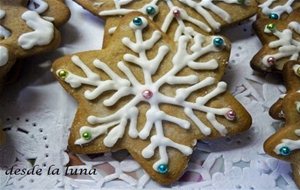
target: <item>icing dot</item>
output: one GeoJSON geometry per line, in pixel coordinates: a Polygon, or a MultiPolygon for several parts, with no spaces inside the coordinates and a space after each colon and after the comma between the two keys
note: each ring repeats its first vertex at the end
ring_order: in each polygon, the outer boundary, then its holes
{"type": "Polygon", "coordinates": [[[274,57],[270,57],[267,59],[267,63],[271,66],[275,64],[276,60],[274,57]]]}
{"type": "Polygon", "coordinates": [[[147,6],[146,9],[147,14],[150,15],[154,15],[156,12],[155,8],[152,6],[147,6]]]}
{"type": "Polygon", "coordinates": [[[216,38],[214,38],[213,41],[214,46],[218,47],[222,47],[224,44],[224,40],[222,38],[218,37],[216,38]]]}
{"type": "Polygon", "coordinates": [[[177,18],[180,17],[180,10],[178,9],[174,9],[173,11],[173,15],[177,18]]]}
{"type": "Polygon", "coordinates": [[[136,17],[133,19],[133,23],[137,26],[141,26],[143,23],[142,19],[140,17],[136,17]]]}
{"type": "Polygon", "coordinates": [[[269,16],[270,19],[274,19],[275,20],[279,19],[279,15],[275,13],[271,13],[269,16]]]}
{"type": "Polygon", "coordinates": [[[169,170],[168,165],[164,164],[160,164],[157,168],[157,172],[161,174],[166,174],[169,170]]]}
{"type": "Polygon", "coordinates": [[[59,70],[57,74],[60,78],[64,79],[68,76],[68,72],[64,70],[59,70]]]}
{"type": "Polygon", "coordinates": [[[238,0],[236,1],[240,4],[245,4],[245,0],[238,0]]]}
{"type": "Polygon", "coordinates": [[[152,91],[148,90],[144,90],[142,93],[143,97],[146,99],[150,99],[153,95],[152,91]]]}
{"type": "Polygon", "coordinates": [[[279,151],[281,155],[286,156],[290,155],[291,151],[289,147],[283,146],[285,147],[281,147],[279,151]]]}
{"type": "Polygon", "coordinates": [[[86,140],[90,140],[92,137],[91,133],[89,132],[85,132],[82,134],[82,138],[84,138],[86,140]]]}
{"type": "Polygon", "coordinates": [[[235,120],[236,119],[236,115],[235,111],[231,110],[229,111],[225,114],[225,118],[231,121],[235,120]]]}
{"type": "Polygon", "coordinates": [[[276,25],[273,23],[268,23],[270,24],[266,24],[268,25],[266,26],[268,30],[270,30],[272,32],[276,29],[276,25]]]}

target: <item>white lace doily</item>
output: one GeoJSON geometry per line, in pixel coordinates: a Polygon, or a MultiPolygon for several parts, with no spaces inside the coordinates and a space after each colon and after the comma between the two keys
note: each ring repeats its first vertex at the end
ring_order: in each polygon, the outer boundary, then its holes
{"type": "MultiPolygon", "coordinates": [[[[22,62],[23,67],[19,81],[10,86],[6,86],[0,98],[0,115],[7,137],[7,145],[0,147],[0,189],[97,189],[104,188],[108,189],[159,188],[164,188],[152,181],[136,162],[131,159],[126,152],[109,153],[97,156],[77,155],[83,164],[72,168],[96,168],[96,175],[88,176],[65,176],[63,172],[58,175],[48,175],[44,171],[42,176],[32,175],[5,175],[5,168],[13,166],[23,168],[32,168],[33,165],[37,165],[45,170],[52,165],[62,171],[70,159],[64,151],[67,145],[68,133],[68,128],[71,124],[76,110],[76,103],[61,87],[50,72],[51,62],[64,54],[100,48],[102,43],[103,29],[103,22],[86,11],[70,0],[67,0],[72,12],[71,20],[61,29],[63,42],[60,48],[53,53],[38,57],[30,58],[22,62]]],[[[247,189],[251,190],[270,189],[297,189],[292,179],[290,165],[270,157],[263,152],[263,143],[282,123],[272,120],[268,113],[270,107],[284,91],[280,77],[272,75],[265,75],[254,73],[249,64],[250,59],[258,51],[261,46],[251,27],[252,19],[228,29],[223,33],[233,41],[231,60],[224,79],[228,82],[231,91],[253,116],[253,124],[250,130],[233,138],[228,138],[198,143],[198,148],[193,155],[186,173],[178,182],[172,185],[173,188],[230,189],[247,189]]]]}

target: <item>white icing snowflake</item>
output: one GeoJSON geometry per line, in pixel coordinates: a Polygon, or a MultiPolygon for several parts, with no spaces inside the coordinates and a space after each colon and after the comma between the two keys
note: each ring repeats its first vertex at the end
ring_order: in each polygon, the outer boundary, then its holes
{"type": "MultiPolygon", "coordinates": [[[[186,25],[186,22],[190,23],[194,25],[205,32],[220,31],[221,23],[215,19],[211,12],[227,23],[231,23],[232,19],[230,14],[221,8],[214,4],[214,2],[220,2],[228,4],[240,4],[239,0],[217,0],[219,1],[209,0],[196,1],[194,0],[177,0],[183,4],[183,7],[187,7],[195,10],[206,22],[205,23],[189,15],[189,13],[184,9],[179,7],[174,4],[174,0],[165,0],[163,1],[169,9],[169,13],[167,14],[161,27],[161,31],[167,32],[169,29],[171,24],[174,20],[179,24],[175,33],[174,40],[177,41],[182,34],[189,36],[195,36],[197,33],[193,28],[186,25]]],[[[122,1],[118,0],[114,0],[115,5],[115,9],[101,11],[98,15],[103,16],[124,15],[134,11],[138,11],[144,14],[148,15],[152,19],[160,12],[158,4],[162,1],[157,0],[153,0],[146,4],[142,7],[138,9],[125,8],[121,7],[132,2],[132,0],[128,0],[122,1]]],[[[113,33],[114,29],[115,28],[111,28],[109,33],[113,33]]],[[[104,2],[101,4],[97,3],[97,6],[101,6],[104,2]]]]}
{"type": "Polygon", "coordinates": [[[265,2],[260,5],[259,6],[264,14],[267,15],[273,14],[277,14],[279,18],[283,13],[288,13],[288,14],[292,12],[293,10],[292,4],[297,0],[289,0],[287,1],[283,4],[275,6],[271,6],[274,4],[272,3],[276,3],[280,0],[266,0],[265,2]]]}
{"type": "Polygon", "coordinates": [[[298,35],[300,35],[300,23],[295,21],[288,23],[288,28],[281,31],[277,30],[275,25],[271,24],[266,25],[265,29],[264,31],[277,37],[278,39],[274,41],[272,41],[268,44],[269,48],[278,50],[275,54],[267,55],[265,55],[262,60],[263,65],[268,68],[275,64],[276,64],[276,60],[281,60],[279,59],[287,58],[291,60],[297,60],[299,59],[300,51],[300,40],[294,38],[293,33],[294,32],[298,35]]]}
{"type": "Polygon", "coordinates": [[[72,56],[71,60],[75,65],[83,71],[86,77],[80,76],[64,70],[58,70],[56,75],[60,76],[65,75],[64,82],[69,83],[72,88],[77,88],[83,85],[88,85],[96,89],[85,91],[84,97],[89,100],[94,100],[105,92],[110,91],[116,91],[111,97],[103,101],[104,106],[113,106],[122,98],[129,95],[133,95],[132,99],[116,112],[106,117],[88,116],[87,121],[96,127],[85,126],[81,127],[80,132],[81,137],[74,143],[80,145],[88,143],[101,135],[105,135],[103,142],[106,147],[113,147],[125,134],[127,123],[129,128],[128,135],[132,138],[139,138],[143,140],[150,138],[151,143],[142,150],[142,155],[145,159],[153,157],[156,149],[158,149],[160,158],[153,166],[153,169],[159,172],[159,167],[167,165],[169,161],[167,150],[168,147],[172,147],[188,157],[192,152],[192,148],[188,146],[175,142],[164,135],[163,121],[167,121],[173,123],[184,129],[190,129],[191,124],[189,120],[178,118],[168,114],[160,109],[159,104],[167,104],[182,107],[187,118],[194,122],[202,134],[206,136],[210,135],[212,130],[207,126],[195,115],[195,111],[206,113],[206,120],[223,136],[227,134],[227,128],[217,121],[216,116],[222,116],[229,120],[235,120],[235,112],[230,108],[213,108],[206,105],[212,99],[226,91],[226,83],[222,82],[218,82],[214,89],[203,96],[197,98],[195,102],[185,100],[195,91],[214,85],[218,81],[214,78],[209,76],[201,80],[198,76],[192,74],[187,76],[175,76],[186,67],[196,71],[216,70],[219,66],[217,60],[213,59],[206,62],[196,62],[197,59],[213,52],[219,52],[222,48],[218,47],[215,42],[221,41],[225,47],[225,42],[222,38],[215,36],[210,42],[206,42],[204,36],[198,35],[194,37],[195,42],[190,49],[188,46],[189,38],[185,36],[180,36],[178,43],[178,49],[172,60],[172,68],[165,73],[162,77],[154,82],[152,77],[159,68],[161,63],[169,52],[169,47],[165,45],[160,46],[157,54],[153,59],[149,59],[146,52],[152,48],[161,39],[161,33],[155,30],[149,40],[143,40],[143,30],[147,25],[147,20],[142,17],[135,17],[129,25],[135,33],[136,42],[131,41],[127,36],[122,39],[122,44],[137,54],[125,54],[123,57],[124,61],[141,67],[144,77],[144,84],[141,84],[123,61],[120,61],[117,66],[128,78],[123,78],[109,68],[107,64],[98,59],[93,60],[93,65],[98,69],[106,73],[112,79],[106,80],[102,80],[100,76],[94,72],[77,56],[72,56]],[[146,113],[146,123],[141,131],[137,131],[137,120],[139,113],[137,106],[141,102],[146,102],[151,106],[146,113]],[[177,89],[174,97],[168,96],[159,91],[161,87],[166,84],[172,85],[185,84],[191,85],[190,87],[177,89]],[[153,127],[157,133],[150,137],[150,133],[153,127]]]}

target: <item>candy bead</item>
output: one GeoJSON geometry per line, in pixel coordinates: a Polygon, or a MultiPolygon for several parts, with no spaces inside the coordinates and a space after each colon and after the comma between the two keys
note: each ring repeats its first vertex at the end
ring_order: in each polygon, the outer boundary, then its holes
{"type": "Polygon", "coordinates": [[[224,44],[224,40],[222,38],[218,37],[216,38],[214,38],[213,41],[214,46],[218,47],[222,47],[224,44]]]}
{"type": "Polygon", "coordinates": [[[274,57],[270,57],[267,59],[267,63],[271,66],[275,64],[276,63],[276,59],[274,57]]]}
{"type": "Polygon", "coordinates": [[[299,77],[300,75],[300,67],[296,70],[296,73],[299,77]]]}
{"type": "Polygon", "coordinates": [[[68,72],[64,70],[59,70],[57,74],[60,78],[64,79],[68,76],[68,72]]]}
{"type": "Polygon", "coordinates": [[[268,30],[272,31],[272,32],[276,29],[276,25],[273,23],[269,23],[271,24],[267,24],[267,26],[266,26],[268,30]]]}
{"type": "Polygon", "coordinates": [[[147,8],[146,6],[146,11],[148,15],[154,15],[156,12],[155,8],[152,6],[148,6],[147,8]]]}
{"type": "Polygon", "coordinates": [[[146,99],[150,99],[153,95],[152,91],[148,90],[144,90],[142,93],[143,97],[146,99]]]}
{"type": "Polygon", "coordinates": [[[173,11],[173,15],[177,18],[180,17],[180,10],[178,9],[174,9],[173,11]]]}
{"type": "Polygon", "coordinates": [[[137,17],[133,19],[133,23],[137,26],[141,26],[143,23],[142,19],[138,17],[137,17]]]}
{"type": "Polygon", "coordinates": [[[245,4],[245,0],[238,0],[236,1],[240,4],[245,4]]]}
{"type": "Polygon", "coordinates": [[[86,140],[90,140],[92,137],[91,133],[89,132],[85,132],[82,134],[82,138],[84,138],[86,140]]]}
{"type": "Polygon", "coordinates": [[[291,151],[289,147],[281,147],[279,151],[281,155],[286,156],[290,155],[291,151]]]}
{"type": "Polygon", "coordinates": [[[236,113],[232,110],[228,111],[225,115],[225,118],[231,121],[232,121],[236,119],[236,113]]]}
{"type": "Polygon", "coordinates": [[[166,174],[169,170],[168,165],[164,164],[160,164],[157,168],[157,172],[161,174],[166,174]]]}
{"type": "Polygon", "coordinates": [[[269,16],[270,19],[274,19],[275,20],[279,19],[279,15],[275,13],[271,13],[269,16]]]}

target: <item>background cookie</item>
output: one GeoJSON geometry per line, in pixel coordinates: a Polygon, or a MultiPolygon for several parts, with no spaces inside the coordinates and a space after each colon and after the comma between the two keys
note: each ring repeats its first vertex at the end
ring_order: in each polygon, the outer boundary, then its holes
{"type": "Polygon", "coordinates": [[[177,180],[182,174],[187,165],[189,158],[198,139],[206,139],[235,134],[249,128],[251,124],[251,117],[247,112],[226,90],[226,83],[219,82],[223,75],[230,53],[230,42],[221,36],[209,36],[196,35],[193,40],[184,35],[180,37],[177,45],[153,23],[140,14],[133,13],[124,17],[121,24],[116,31],[107,47],[100,51],[90,51],[64,57],[56,61],[53,66],[53,71],[62,85],[79,103],[79,107],[73,123],[69,140],[69,149],[75,153],[90,154],[127,149],[132,156],[153,179],[163,184],[170,184],[177,180]]]}
{"type": "Polygon", "coordinates": [[[0,2],[0,49],[0,80],[2,80],[14,64],[15,60],[33,55],[50,51],[58,47],[60,40],[60,35],[57,29],[60,25],[67,21],[70,15],[69,11],[62,1],[58,0],[50,0],[46,1],[40,0],[30,1],[20,0],[16,1],[4,0],[0,2]],[[33,10],[29,10],[30,6],[33,10]]]}
{"type": "Polygon", "coordinates": [[[300,166],[298,165],[294,165],[292,166],[293,168],[293,172],[294,180],[299,188],[300,188],[300,166]]]}
{"type": "MultiPolygon", "coordinates": [[[[300,114],[300,95],[299,91],[300,87],[300,63],[295,61],[289,61],[284,67],[283,74],[284,78],[287,88],[287,94],[283,97],[276,103],[278,107],[282,107],[282,110],[278,109],[273,109],[272,115],[278,115],[281,111],[286,122],[284,127],[279,130],[273,135],[265,142],[264,147],[265,151],[272,156],[290,162],[296,166],[299,166],[300,162],[300,114]]],[[[295,178],[299,179],[299,173],[295,178]]],[[[299,186],[299,180],[296,180],[297,181],[299,186]]]]}
{"type": "Polygon", "coordinates": [[[263,45],[262,49],[257,53],[251,61],[251,66],[254,70],[268,72],[281,72],[285,63],[289,60],[300,60],[300,9],[297,9],[288,16],[287,19],[275,20],[277,19],[262,18],[257,20],[253,25],[254,28],[263,45]]]}
{"type": "Polygon", "coordinates": [[[119,23],[121,17],[133,11],[138,11],[147,15],[160,27],[162,31],[166,32],[170,37],[176,41],[181,34],[189,35],[190,36],[199,33],[205,34],[218,32],[221,28],[248,18],[255,14],[257,9],[257,5],[255,0],[247,0],[225,1],[227,0],[215,1],[209,0],[207,1],[199,2],[192,0],[141,0],[137,1],[129,0],[121,0],[107,1],[103,0],[99,1],[93,0],[85,1],[87,0],[75,0],[81,5],[97,16],[103,17],[106,21],[105,29],[104,46],[105,47],[109,38],[119,23]]]}

